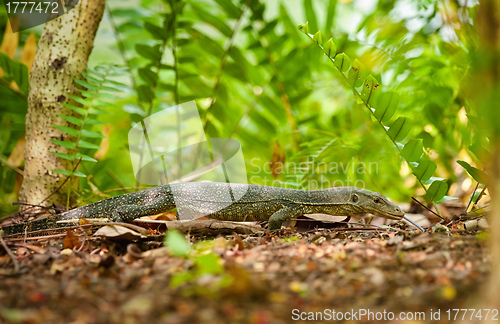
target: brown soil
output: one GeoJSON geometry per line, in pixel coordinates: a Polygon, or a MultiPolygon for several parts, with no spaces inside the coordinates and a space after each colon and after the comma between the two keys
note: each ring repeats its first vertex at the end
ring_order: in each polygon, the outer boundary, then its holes
{"type": "Polygon", "coordinates": [[[300,318],[333,322],[330,316],[355,316],[350,322],[385,322],[393,316],[396,323],[401,312],[420,312],[407,315],[421,318],[416,323],[432,322],[431,314],[440,311],[440,323],[456,315],[451,309],[466,308],[472,292],[477,292],[489,271],[483,233],[417,233],[393,228],[367,231],[317,231],[303,234],[287,231],[274,234],[228,235],[216,238],[188,237],[193,245],[188,256],[175,256],[164,247],[161,235],[151,235],[135,242],[95,237],[91,235],[75,236],[73,232],[57,237],[26,241],[5,239],[11,256],[0,245],[0,322],[38,323],[288,323],[300,318]],[[361,316],[362,309],[373,314],[361,316]],[[16,272],[12,255],[19,265],[16,272]]]}

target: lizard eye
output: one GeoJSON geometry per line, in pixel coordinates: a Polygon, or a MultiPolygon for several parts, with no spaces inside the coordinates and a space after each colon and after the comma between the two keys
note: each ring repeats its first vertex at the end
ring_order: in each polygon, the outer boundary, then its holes
{"type": "Polygon", "coordinates": [[[377,204],[381,203],[381,200],[378,198],[374,198],[374,202],[377,204]]]}
{"type": "Polygon", "coordinates": [[[359,197],[355,194],[354,193],[351,199],[353,203],[357,203],[359,199],[359,197]]]}

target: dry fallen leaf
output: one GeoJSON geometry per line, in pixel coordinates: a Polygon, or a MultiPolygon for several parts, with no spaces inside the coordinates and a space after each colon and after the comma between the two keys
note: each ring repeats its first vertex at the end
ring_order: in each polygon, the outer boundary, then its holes
{"type": "Polygon", "coordinates": [[[23,54],[21,60],[21,62],[27,66],[28,70],[28,74],[29,74],[35,57],[36,49],[36,39],[35,34],[31,33],[27,39],[26,40],[23,50],[23,54]]]}
{"type": "Polygon", "coordinates": [[[18,23],[17,19],[8,19],[3,38],[2,42],[0,45],[0,52],[4,53],[12,59],[13,58],[18,45],[19,39],[19,33],[14,33],[10,22],[14,22],[14,25],[18,23]]]}
{"type": "Polygon", "coordinates": [[[271,160],[269,164],[269,166],[271,170],[271,175],[275,178],[277,178],[284,170],[283,171],[283,166],[285,158],[285,154],[278,141],[277,140],[273,149],[273,152],[271,160]]]}
{"type": "Polygon", "coordinates": [[[69,230],[68,230],[64,239],[63,245],[64,249],[72,249],[79,246],[80,245],[79,238],[75,235],[73,231],[69,230]]]}
{"type": "Polygon", "coordinates": [[[11,153],[8,158],[7,162],[11,165],[16,167],[20,167],[21,166],[24,159],[24,157],[25,137],[24,136],[20,139],[19,139],[11,153]]]}
{"type": "Polygon", "coordinates": [[[94,236],[101,236],[109,238],[117,239],[122,240],[133,241],[141,239],[147,237],[127,227],[119,225],[109,225],[102,227],[95,232],[94,236]]]}

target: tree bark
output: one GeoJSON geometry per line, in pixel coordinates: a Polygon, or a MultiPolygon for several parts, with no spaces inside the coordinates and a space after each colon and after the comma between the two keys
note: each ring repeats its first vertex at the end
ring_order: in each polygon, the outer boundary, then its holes
{"type": "MultiPolygon", "coordinates": [[[[65,14],[46,23],[43,34],[40,39],[33,64],[31,69],[28,100],[28,110],[26,118],[26,136],[24,180],[21,188],[19,200],[24,203],[39,204],[56,190],[61,184],[65,177],[50,170],[57,169],[72,170],[72,162],[58,158],[48,151],[70,153],[65,149],[49,140],[52,139],[74,141],[72,137],[56,129],[51,125],[61,125],[69,127],[75,127],[56,115],[61,114],[72,116],[74,112],[64,107],[63,103],[77,104],[68,98],[68,93],[77,95],[73,78],[81,78],[81,74],[87,66],[87,61],[93,47],[93,42],[104,11],[105,0],[81,0],[74,8],[65,14]]],[[[53,203],[57,204],[66,203],[67,185],[49,198],[45,204],[49,205],[53,203]]]]}
{"type": "Polygon", "coordinates": [[[491,250],[492,264],[491,274],[488,281],[477,302],[477,309],[482,308],[498,309],[498,302],[500,298],[500,180],[500,115],[497,108],[500,101],[500,0],[485,0],[480,2],[476,20],[479,39],[479,44],[473,64],[472,77],[470,86],[472,99],[478,116],[482,117],[484,121],[475,131],[479,132],[484,131],[482,135],[488,137],[492,146],[492,151],[489,161],[488,169],[490,176],[488,186],[491,195],[492,209],[489,246],[491,250]]]}

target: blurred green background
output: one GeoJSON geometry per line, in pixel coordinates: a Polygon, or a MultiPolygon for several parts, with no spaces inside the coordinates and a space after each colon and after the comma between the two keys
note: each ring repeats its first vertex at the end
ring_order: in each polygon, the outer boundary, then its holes
{"type": "MultiPolygon", "coordinates": [[[[110,189],[136,186],[128,151],[128,130],[143,118],[179,103],[195,99],[208,137],[234,138],[241,143],[250,184],[282,185],[285,181],[289,187],[324,188],[334,185],[356,185],[379,191],[397,201],[408,202],[411,195],[425,194],[407,164],[370,111],[342,81],[335,67],[317,46],[296,27],[307,21],[311,35],[321,29],[323,42],[332,37],[338,50],[361,62],[386,90],[394,90],[401,95],[394,118],[405,115],[413,123],[408,138],[421,139],[427,156],[437,164],[435,179],[444,179],[450,187],[448,196],[463,197],[472,192],[472,182],[455,160],[464,160],[482,170],[480,151],[486,142],[471,129],[466,91],[467,75],[476,44],[476,33],[473,28],[477,1],[452,1],[368,0],[340,1],[318,0],[268,1],[250,0],[122,1],[108,0],[106,13],[101,23],[89,61],[90,69],[109,63],[121,66],[113,80],[127,84],[98,119],[108,124],[92,126],[91,130],[100,132],[107,138],[100,144],[103,149],[85,151],[97,159],[97,163],[83,161],[79,169],[88,176],[81,179],[81,199],[110,189]]],[[[12,156],[17,143],[23,138],[27,88],[12,91],[11,82],[27,76],[27,69],[0,76],[0,212],[3,217],[17,208],[10,203],[16,200],[21,178],[14,169],[22,167],[22,161],[12,156]]],[[[29,34],[40,37],[43,26],[19,32],[19,44],[12,58],[1,57],[0,66],[4,71],[21,62],[29,34]]],[[[7,18],[4,6],[0,6],[0,42],[4,40],[7,18]]]]}

